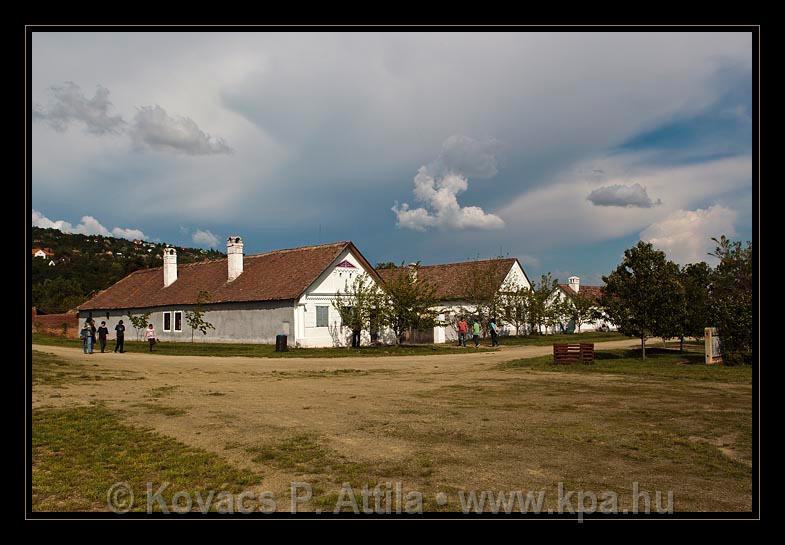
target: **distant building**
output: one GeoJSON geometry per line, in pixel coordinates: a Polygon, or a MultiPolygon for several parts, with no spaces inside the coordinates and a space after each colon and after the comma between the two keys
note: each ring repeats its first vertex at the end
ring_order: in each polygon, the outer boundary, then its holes
{"type": "MultiPolygon", "coordinates": [[[[557,288],[549,299],[549,303],[556,301],[563,302],[579,293],[591,300],[598,302],[603,292],[603,286],[587,285],[581,285],[579,276],[570,276],[567,284],[558,284],[557,288]]],[[[580,329],[580,333],[601,330],[616,331],[617,327],[606,319],[592,321],[587,321],[581,324],[580,329]]],[[[576,324],[571,320],[560,328],[569,333],[576,332],[576,324]]],[[[560,331],[548,329],[547,333],[559,333],[563,331],[560,331]]]]}
{"type": "Polygon", "coordinates": [[[54,252],[49,248],[43,248],[34,247],[32,250],[32,257],[39,257],[45,259],[54,257],[54,252]]]}

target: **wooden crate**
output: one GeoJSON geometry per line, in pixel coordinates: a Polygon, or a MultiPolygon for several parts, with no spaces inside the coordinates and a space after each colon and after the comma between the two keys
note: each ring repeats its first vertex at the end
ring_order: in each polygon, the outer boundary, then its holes
{"type": "Polygon", "coordinates": [[[553,364],[560,364],[582,363],[586,364],[593,363],[594,359],[594,347],[593,343],[553,343],[553,364]]]}

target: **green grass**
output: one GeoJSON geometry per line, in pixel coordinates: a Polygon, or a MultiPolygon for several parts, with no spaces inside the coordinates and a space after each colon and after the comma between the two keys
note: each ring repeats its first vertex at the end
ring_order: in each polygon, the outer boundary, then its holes
{"type": "Polygon", "coordinates": [[[554,343],[602,342],[609,341],[625,340],[630,338],[615,332],[589,332],[577,334],[556,334],[552,335],[500,336],[499,341],[501,345],[524,346],[548,346],[554,343]]]}
{"type": "Polygon", "coordinates": [[[97,372],[92,370],[90,366],[68,362],[53,354],[32,349],[32,381],[34,385],[46,385],[61,389],[65,384],[107,380],[143,380],[144,377],[136,376],[132,371],[116,370],[97,372]]]}
{"type": "MultiPolygon", "coordinates": [[[[215,356],[230,357],[235,356],[273,358],[284,357],[309,358],[332,357],[366,357],[439,355],[461,353],[467,350],[451,344],[443,345],[418,345],[363,347],[358,349],[346,348],[291,348],[285,352],[275,352],[275,345],[262,344],[210,343],[171,342],[164,341],[154,346],[154,353],[167,355],[200,356],[215,356]]],[[[82,348],[82,342],[78,339],[70,339],[33,333],[32,340],[33,344],[82,348]]],[[[135,353],[149,353],[148,343],[125,340],[125,351],[135,353]]],[[[496,349],[482,347],[474,350],[480,352],[492,351],[496,349]]],[[[114,341],[110,341],[107,346],[108,351],[114,350],[114,341]]]]}
{"type": "Polygon", "coordinates": [[[595,362],[591,364],[554,365],[552,355],[515,360],[501,364],[500,367],[514,369],[530,369],[543,371],[567,373],[607,373],[679,380],[698,380],[743,383],[752,383],[752,366],[705,366],[703,351],[687,350],[681,352],[677,349],[647,348],[647,359],[642,361],[640,349],[603,350],[595,352],[595,362]]]}
{"type": "MultiPolygon", "coordinates": [[[[114,483],[127,482],[135,494],[132,511],[147,511],[147,483],[152,483],[153,494],[165,483],[171,483],[161,495],[171,509],[172,496],[180,491],[187,491],[193,499],[193,509],[200,509],[195,496],[197,492],[206,500],[210,491],[235,493],[260,482],[258,474],[232,467],[215,455],[185,445],[173,439],[124,423],[118,415],[99,405],[64,409],[37,409],[33,411],[32,436],[32,505],[34,511],[107,511],[107,493],[114,483]]],[[[154,510],[160,510],[158,503],[153,501],[154,510]]]]}

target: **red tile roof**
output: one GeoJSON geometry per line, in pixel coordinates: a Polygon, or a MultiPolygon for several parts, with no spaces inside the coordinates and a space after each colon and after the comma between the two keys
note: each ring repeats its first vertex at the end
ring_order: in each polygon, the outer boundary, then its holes
{"type": "MultiPolygon", "coordinates": [[[[418,270],[418,281],[427,282],[436,288],[435,295],[438,300],[459,300],[466,297],[464,290],[468,279],[477,275],[493,274],[495,283],[500,287],[513,265],[518,261],[514,258],[505,258],[462,262],[456,263],[420,266],[418,270]]],[[[406,267],[399,267],[377,270],[380,276],[386,281],[406,270],[406,267]]]]}
{"type": "Polygon", "coordinates": [[[242,274],[232,282],[227,282],[228,266],[226,258],[195,263],[178,265],[177,280],[167,288],[163,285],[163,267],[135,271],[78,307],[79,310],[144,308],[167,305],[182,305],[195,304],[200,290],[207,290],[211,297],[210,303],[284,300],[297,299],[345,249],[350,248],[373,275],[374,270],[350,241],[276,251],[244,257],[242,274]]]}
{"type": "MultiPolygon", "coordinates": [[[[582,285],[582,283],[579,287],[579,293],[585,296],[590,299],[594,300],[598,300],[602,296],[603,290],[603,286],[582,285]]],[[[559,287],[566,295],[571,296],[575,295],[576,292],[566,284],[558,284],[559,287]]]]}

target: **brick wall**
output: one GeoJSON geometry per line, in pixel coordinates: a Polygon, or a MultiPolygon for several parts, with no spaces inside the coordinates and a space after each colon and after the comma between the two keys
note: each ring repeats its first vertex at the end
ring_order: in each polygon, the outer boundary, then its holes
{"type": "Polygon", "coordinates": [[[33,309],[32,321],[33,331],[37,333],[43,333],[51,335],[70,337],[78,336],[79,321],[76,313],[51,314],[39,315],[33,309]]]}

